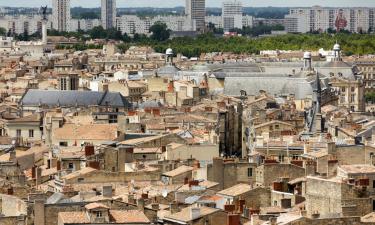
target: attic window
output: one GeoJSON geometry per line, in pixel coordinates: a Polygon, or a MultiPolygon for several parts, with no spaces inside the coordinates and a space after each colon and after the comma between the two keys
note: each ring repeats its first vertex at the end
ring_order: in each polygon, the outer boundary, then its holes
{"type": "Polygon", "coordinates": [[[98,218],[102,218],[103,216],[101,211],[96,211],[96,217],[98,218]]]}

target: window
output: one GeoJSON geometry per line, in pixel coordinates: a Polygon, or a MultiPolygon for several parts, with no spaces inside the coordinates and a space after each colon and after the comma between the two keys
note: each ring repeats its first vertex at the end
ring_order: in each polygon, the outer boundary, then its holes
{"type": "Polygon", "coordinates": [[[118,122],[117,117],[117,115],[110,115],[109,118],[109,123],[117,123],[118,122]]]}
{"type": "Polygon", "coordinates": [[[60,141],[59,146],[63,147],[67,147],[68,145],[68,143],[66,142],[61,142],[60,141]]]}
{"type": "Polygon", "coordinates": [[[73,169],[74,168],[74,164],[73,163],[69,163],[68,166],[69,169],[73,169]]]}
{"type": "Polygon", "coordinates": [[[248,177],[252,177],[253,175],[253,168],[248,168],[248,177]]]}
{"type": "Polygon", "coordinates": [[[355,102],[355,99],[356,95],[355,94],[351,94],[351,98],[350,101],[351,103],[355,102]]]}
{"type": "Polygon", "coordinates": [[[340,103],[345,103],[345,96],[340,96],[340,103]]]}
{"type": "Polygon", "coordinates": [[[355,92],[355,87],[351,87],[351,92],[355,92]]]}
{"type": "Polygon", "coordinates": [[[83,182],[84,180],[84,178],[78,178],[78,182],[83,182]]]}
{"type": "Polygon", "coordinates": [[[375,188],[375,180],[373,180],[373,188],[375,188]]]}
{"type": "Polygon", "coordinates": [[[102,218],[103,217],[102,212],[103,211],[96,211],[96,217],[98,218],[102,218]]]}
{"type": "Polygon", "coordinates": [[[16,131],[16,137],[21,137],[21,131],[22,130],[18,129],[16,131]]]}
{"type": "Polygon", "coordinates": [[[343,86],[341,89],[341,92],[345,92],[346,90],[345,86],[344,88],[343,86]]]}
{"type": "Polygon", "coordinates": [[[275,126],[276,131],[277,129],[278,131],[280,127],[277,123],[275,126]]]}
{"type": "Polygon", "coordinates": [[[34,137],[34,130],[30,129],[29,132],[29,137],[32,138],[34,137]]]}

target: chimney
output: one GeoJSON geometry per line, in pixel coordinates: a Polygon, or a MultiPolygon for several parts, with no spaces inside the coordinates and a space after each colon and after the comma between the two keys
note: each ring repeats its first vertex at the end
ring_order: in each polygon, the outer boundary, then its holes
{"type": "Polygon", "coordinates": [[[197,180],[191,180],[193,181],[189,181],[189,187],[195,186],[199,186],[199,181],[197,180]]]}
{"type": "Polygon", "coordinates": [[[36,170],[37,166],[34,165],[32,168],[32,179],[35,179],[36,177],[36,170]]]}
{"type": "Polygon", "coordinates": [[[41,184],[42,182],[42,169],[38,167],[36,169],[36,184],[37,186],[41,184]]]}
{"type": "Polygon", "coordinates": [[[61,171],[61,161],[58,160],[57,162],[57,166],[55,167],[57,167],[57,171],[61,171]]]}
{"type": "Polygon", "coordinates": [[[235,210],[235,205],[231,204],[228,204],[224,205],[224,211],[228,212],[231,213],[229,212],[234,212],[235,210]]]}
{"type": "Polygon", "coordinates": [[[110,198],[114,197],[113,196],[113,190],[111,185],[107,185],[109,186],[103,186],[103,191],[102,193],[103,197],[110,198]]]}
{"type": "Polygon", "coordinates": [[[134,194],[133,196],[133,194],[129,194],[128,197],[128,203],[131,204],[135,204],[134,194]]]}
{"type": "Polygon", "coordinates": [[[310,143],[304,143],[304,154],[306,154],[310,152],[311,150],[311,148],[310,143]]]}
{"type": "Polygon", "coordinates": [[[153,208],[151,209],[158,211],[159,209],[159,204],[157,203],[152,203],[151,207],[153,208]]]}
{"type": "Polygon", "coordinates": [[[145,204],[145,200],[142,198],[138,199],[138,201],[137,206],[139,211],[144,211],[145,204]]]}
{"type": "Polygon", "coordinates": [[[191,207],[190,210],[190,217],[193,221],[194,220],[200,217],[201,213],[200,212],[200,208],[195,207],[191,207]]]}
{"type": "Polygon", "coordinates": [[[335,142],[328,142],[327,145],[327,153],[330,154],[334,154],[336,151],[336,146],[335,142]]]}
{"type": "Polygon", "coordinates": [[[171,204],[170,202],[170,213],[172,214],[176,213],[180,211],[178,205],[179,204],[175,201],[174,200],[171,204]]]}
{"type": "Polygon", "coordinates": [[[327,171],[327,175],[328,177],[335,176],[337,174],[338,160],[336,159],[331,159],[329,160],[328,161],[327,171]]]}
{"type": "Polygon", "coordinates": [[[16,156],[16,150],[12,150],[9,154],[10,154],[9,161],[13,162],[14,163],[18,162],[17,161],[16,156]]]}
{"type": "Polygon", "coordinates": [[[269,219],[270,225],[277,225],[277,217],[270,217],[269,219]]]}
{"type": "Polygon", "coordinates": [[[95,154],[94,146],[90,145],[86,145],[85,148],[85,154],[86,158],[88,156],[90,156],[95,154]]]}
{"type": "Polygon", "coordinates": [[[46,225],[45,222],[45,203],[43,199],[38,199],[34,200],[34,224],[37,225],[46,225]]]}
{"type": "Polygon", "coordinates": [[[238,225],[242,224],[240,222],[240,215],[238,214],[228,214],[227,217],[227,225],[238,225]]]}
{"type": "Polygon", "coordinates": [[[200,167],[200,163],[197,159],[194,163],[194,167],[195,169],[199,169],[200,167]]]}
{"type": "Polygon", "coordinates": [[[239,212],[242,214],[244,211],[244,209],[246,201],[244,200],[239,200],[239,212]]]}

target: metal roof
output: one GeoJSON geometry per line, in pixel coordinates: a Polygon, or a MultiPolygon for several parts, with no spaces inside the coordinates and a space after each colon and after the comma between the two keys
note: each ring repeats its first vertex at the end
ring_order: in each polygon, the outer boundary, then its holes
{"type": "Polygon", "coordinates": [[[130,107],[131,104],[119,93],[115,92],[104,92],[82,91],[71,91],[49,90],[41,90],[29,89],[25,94],[21,100],[21,104],[24,106],[38,106],[45,105],[49,106],[72,107],[78,107],[99,106],[122,107],[130,107]]]}

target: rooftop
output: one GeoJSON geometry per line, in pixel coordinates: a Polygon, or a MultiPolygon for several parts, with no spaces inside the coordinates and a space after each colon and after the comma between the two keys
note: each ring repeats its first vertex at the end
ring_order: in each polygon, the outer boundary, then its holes
{"type": "Polygon", "coordinates": [[[217,194],[221,195],[232,196],[238,196],[245,193],[250,191],[253,188],[248,184],[238,184],[236,185],[231,187],[223,190],[217,193],[217,194]]]}
{"type": "Polygon", "coordinates": [[[172,177],[177,176],[179,175],[193,170],[193,167],[183,165],[175,169],[165,173],[163,173],[163,176],[172,177]]]}
{"type": "Polygon", "coordinates": [[[164,218],[164,220],[172,220],[184,222],[188,222],[214,213],[220,211],[220,209],[216,209],[208,207],[201,207],[199,208],[200,212],[199,213],[199,217],[195,218],[192,218],[192,216],[190,212],[192,208],[193,207],[188,207],[181,210],[181,211],[170,215],[166,215],[164,218]]]}
{"type": "Polygon", "coordinates": [[[362,164],[358,165],[340,165],[339,168],[340,169],[349,174],[358,174],[371,173],[375,173],[375,166],[369,165],[362,164]]]}

